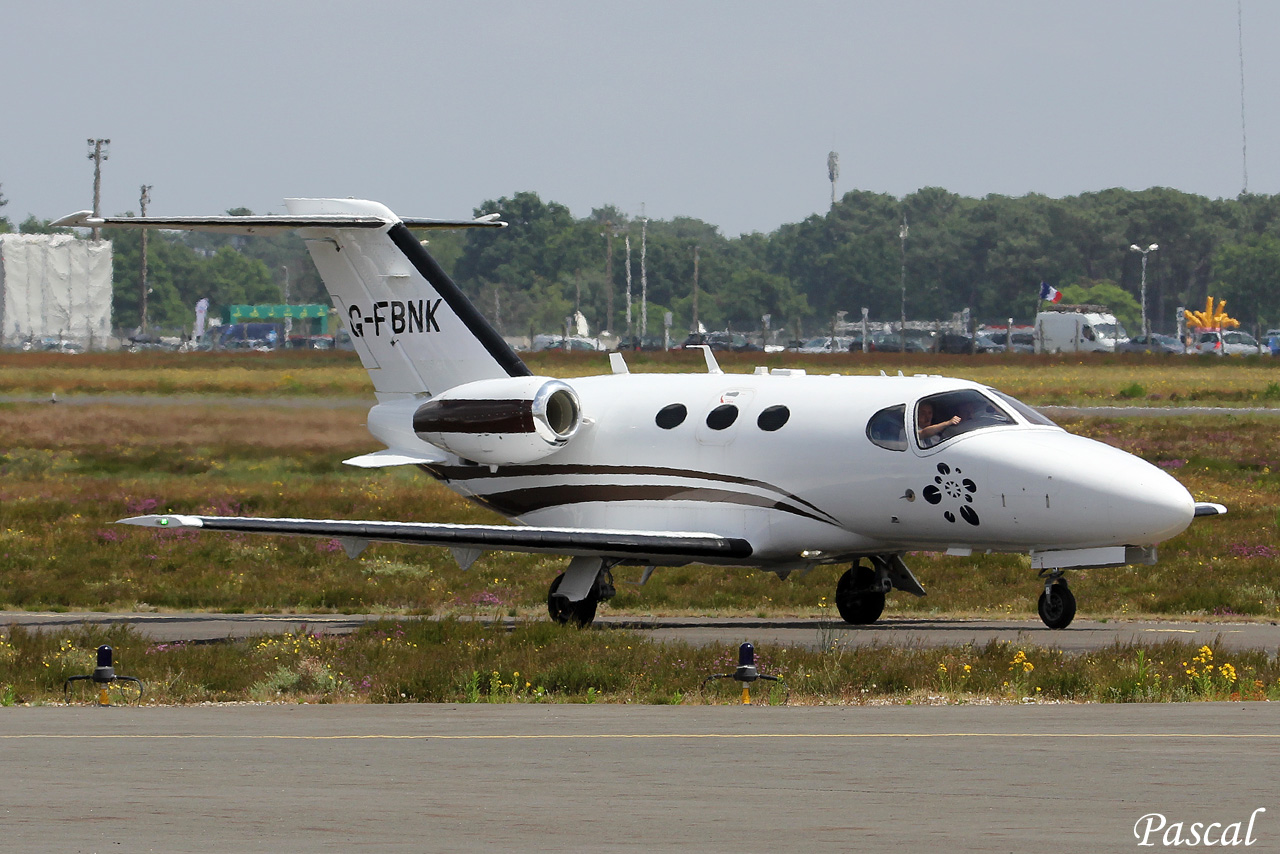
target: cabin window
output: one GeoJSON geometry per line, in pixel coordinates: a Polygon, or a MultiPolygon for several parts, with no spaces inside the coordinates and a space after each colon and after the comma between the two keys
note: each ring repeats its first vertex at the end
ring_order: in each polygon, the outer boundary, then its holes
{"type": "Polygon", "coordinates": [[[733,424],[737,419],[739,412],[737,406],[730,404],[723,404],[713,409],[708,415],[706,421],[707,426],[713,430],[724,430],[733,424]]]}
{"type": "Polygon", "coordinates": [[[687,409],[685,405],[679,403],[675,403],[664,407],[658,412],[655,418],[656,425],[663,429],[669,430],[683,423],[687,416],[687,409]]]}
{"type": "Polygon", "coordinates": [[[916,432],[918,444],[923,448],[931,447],[967,432],[994,426],[1009,425],[1017,423],[993,401],[976,390],[967,389],[927,396],[916,403],[916,432]]]}
{"type": "Polygon", "coordinates": [[[776,431],[786,424],[790,416],[789,409],[781,404],[765,408],[758,417],[757,422],[759,428],[764,431],[771,432],[776,431]]]}
{"type": "Polygon", "coordinates": [[[897,451],[905,451],[907,447],[905,424],[905,403],[881,410],[873,415],[868,423],[866,432],[868,437],[873,444],[886,449],[897,451]]]}

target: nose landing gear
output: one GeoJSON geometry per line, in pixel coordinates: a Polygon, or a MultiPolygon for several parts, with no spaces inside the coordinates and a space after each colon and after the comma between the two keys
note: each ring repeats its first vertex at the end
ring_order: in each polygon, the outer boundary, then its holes
{"type": "Polygon", "coordinates": [[[1064,629],[1071,623],[1076,613],[1076,600],[1069,588],[1062,571],[1058,570],[1045,576],[1045,588],[1038,601],[1038,611],[1042,620],[1049,629],[1064,629]]]}

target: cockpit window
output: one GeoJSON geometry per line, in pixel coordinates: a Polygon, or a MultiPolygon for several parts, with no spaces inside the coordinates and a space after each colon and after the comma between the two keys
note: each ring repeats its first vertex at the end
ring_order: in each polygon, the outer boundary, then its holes
{"type": "Polygon", "coordinates": [[[916,405],[916,430],[918,443],[923,448],[928,448],[967,432],[994,426],[1011,425],[1017,423],[992,400],[976,390],[967,389],[933,395],[921,399],[916,405]]]}
{"type": "Polygon", "coordinates": [[[896,451],[905,451],[907,447],[905,424],[905,403],[878,411],[872,416],[867,425],[867,435],[871,442],[880,447],[896,451]]]}
{"type": "Polygon", "coordinates": [[[1057,427],[1056,423],[1034,408],[1018,400],[995,389],[987,389],[990,393],[996,396],[1018,414],[1032,424],[1057,427]]]}

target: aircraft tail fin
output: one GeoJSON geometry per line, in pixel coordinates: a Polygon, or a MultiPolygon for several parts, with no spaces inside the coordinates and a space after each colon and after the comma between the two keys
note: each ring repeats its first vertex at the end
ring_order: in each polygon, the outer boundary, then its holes
{"type": "Polygon", "coordinates": [[[134,217],[96,218],[86,211],[58,220],[60,226],[201,230],[251,234],[296,230],[304,240],[381,401],[435,395],[457,385],[478,380],[530,375],[530,370],[423,247],[411,228],[504,227],[494,216],[462,221],[402,219],[377,202],[347,199],[287,199],[285,216],[134,217]]]}

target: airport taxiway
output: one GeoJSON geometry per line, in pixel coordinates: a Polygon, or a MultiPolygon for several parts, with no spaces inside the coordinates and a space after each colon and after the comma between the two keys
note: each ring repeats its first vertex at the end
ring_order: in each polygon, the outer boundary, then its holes
{"type": "MultiPolygon", "coordinates": [[[[1072,652],[1094,651],[1118,644],[1146,644],[1172,640],[1237,649],[1264,649],[1274,654],[1280,653],[1280,625],[1270,622],[1099,621],[1078,619],[1065,630],[1049,630],[1038,620],[927,619],[910,617],[889,617],[869,626],[857,626],[813,618],[746,618],[646,617],[602,614],[595,623],[603,629],[628,629],[658,641],[682,641],[696,645],[753,643],[795,647],[821,648],[836,644],[848,647],[873,645],[926,647],[980,645],[995,641],[1029,644],[1072,652]]],[[[68,628],[87,623],[101,625],[128,624],[159,642],[204,642],[301,631],[344,633],[388,616],[364,614],[240,614],[192,613],[0,612],[0,626],[17,625],[36,630],[68,628]]],[[[420,617],[389,617],[402,620],[425,619],[420,617]]]]}
{"type": "Polygon", "coordinates": [[[1280,742],[1280,706],[1249,704],[813,707],[524,705],[246,706],[141,708],[45,707],[0,709],[5,782],[0,791],[0,850],[132,851],[625,851],[674,850],[708,852],[800,851],[1095,852],[1133,849],[1135,823],[1155,812],[1176,823],[1248,824],[1258,851],[1280,848],[1280,789],[1273,769],[1280,742]]]}

